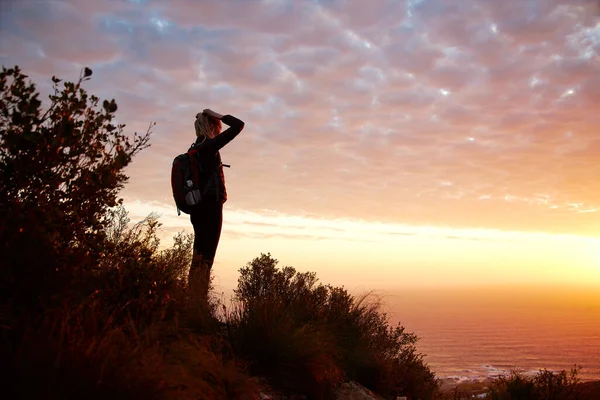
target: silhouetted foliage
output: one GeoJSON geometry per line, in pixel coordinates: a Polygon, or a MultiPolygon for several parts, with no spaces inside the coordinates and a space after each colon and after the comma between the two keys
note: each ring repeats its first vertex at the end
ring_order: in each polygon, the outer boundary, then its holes
{"type": "Polygon", "coordinates": [[[153,215],[132,226],[124,209],[120,207],[112,211],[107,238],[112,250],[78,287],[68,293],[78,292],[79,301],[45,308],[44,313],[0,329],[2,342],[10,372],[1,376],[10,383],[2,388],[14,388],[22,398],[161,399],[257,399],[260,387],[257,381],[246,374],[244,364],[231,356],[228,346],[215,329],[208,330],[215,318],[198,306],[193,293],[188,290],[184,279],[189,262],[193,240],[191,235],[178,234],[171,249],[158,250],[158,219],[153,215]]]}
{"type": "Polygon", "coordinates": [[[59,91],[60,79],[53,77],[54,89],[48,109],[44,111],[34,84],[26,81],[26,77],[18,67],[2,69],[0,77],[0,180],[3,186],[0,195],[0,254],[2,303],[12,299],[24,307],[27,301],[48,304],[54,300],[52,296],[77,283],[84,273],[96,267],[106,253],[104,241],[108,210],[118,204],[117,194],[127,179],[123,170],[134,155],[148,146],[150,131],[143,135],[135,135],[131,141],[123,132],[123,126],[112,123],[117,106],[114,100],[104,100],[100,108],[97,96],[89,96],[81,85],[93,73],[87,67],[77,83],[65,82],[59,91]]]}
{"type": "MultiPolygon", "coordinates": [[[[7,370],[0,374],[1,393],[7,398],[90,399],[258,399],[263,386],[246,371],[264,375],[273,385],[292,393],[303,393],[314,399],[330,399],[344,379],[355,380],[388,397],[405,394],[410,398],[431,399],[438,391],[437,381],[415,346],[418,338],[400,325],[391,327],[374,296],[353,297],[343,288],[320,284],[314,272],[299,273],[292,267],[277,268],[277,260],[264,253],[240,270],[236,306],[222,321],[198,302],[198,295],[185,284],[193,241],[192,235],[178,234],[170,248],[160,250],[158,217],[154,214],[133,225],[117,196],[127,179],[123,169],[139,151],[149,146],[149,132],[129,138],[123,133],[123,125],[112,125],[117,106],[114,100],[101,102],[81,87],[93,72],[85,67],[77,83],[65,82],[59,91],[60,78],[52,77],[55,91],[45,112],[34,86],[17,67],[2,70],[0,109],[0,359],[7,370]]],[[[543,370],[534,379],[516,375],[498,379],[491,390],[494,400],[522,397],[563,400],[575,398],[576,371],[556,374],[543,370]]]]}
{"type": "Polygon", "coordinates": [[[578,374],[581,367],[575,367],[568,372],[565,370],[558,372],[554,372],[543,369],[533,376],[528,376],[519,371],[513,371],[507,376],[498,376],[492,383],[490,387],[490,392],[487,398],[494,400],[575,400],[580,399],[580,395],[578,374]]]}
{"type": "Polygon", "coordinates": [[[215,318],[196,305],[194,293],[188,290],[185,280],[191,257],[192,235],[178,234],[171,248],[159,250],[159,224],[156,214],[132,225],[117,195],[127,179],[123,169],[137,153],[148,146],[150,131],[129,139],[123,132],[124,125],[111,124],[118,105],[113,101],[105,101],[98,107],[99,99],[86,93],[81,84],[93,74],[85,67],[77,84],[66,82],[59,92],[60,79],[53,77],[55,92],[50,98],[50,107],[44,113],[33,83],[16,67],[1,72],[0,126],[0,358],[6,370],[0,376],[2,393],[6,398],[115,399],[258,399],[258,382],[245,374],[243,365],[231,357],[225,342],[209,330],[215,318]]]}
{"type": "Polygon", "coordinates": [[[241,270],[235,294],[240,306],[230,317],[233,334],[231,339],[234,349],[252,361],[256,372],[274,377],[277,385],[291,391],[299,391],[295,384],[300,382],[305,393],[317,398],[330,398],[331,394],[344,379],[355,380],[373,390],[385,395],[404,395],[424,399],[431,398],[439,389],[434,375],[424,362],[421,354],[417,353],[415,345],[417,338],[414,334],[405,332],[404,326],[389,327],[386,314],[380,311],[380,303],[367,296],[356,299],[343,288],[319,284],[315,273],[309,272],[301,273],[289,266],[278,269],[278,261],[267,254],[263,254],[241,270]],[[295,380],[290,382],[290,375],[295,375],[295,380]]]}
{"type": "Polygon", "coordinates": [[[262,254],[240,270],[240,276],[236,291],[237,307],[228,317],[230,329],[230,340],[235,352],[250,361],[253,373],[270,377],[272,384],[290,393],[304,393],[316,399],[331,398],[336,388],[344,379],[334,339],[329,332],[319,327],[316,318],[310,314],[322,312],[327,298],[327,290],[320,285],[316,286],[316,275],[312,273],[297,273],[292,267],[286,267],[280,270],[276,267],[277,261],[267,255],[262,254]]]}

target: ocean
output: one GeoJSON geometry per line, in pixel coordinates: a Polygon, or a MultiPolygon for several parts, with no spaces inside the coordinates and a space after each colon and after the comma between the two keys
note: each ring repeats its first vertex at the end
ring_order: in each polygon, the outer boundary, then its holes
{"type": "Polygon", "coordinates": [[[400,322],[407,330],[418,335],[417,351],[426,354],[425,360],[438,377],[457,381],[484,380],[517,369],[527,373],[533,373],[544,368],[555,371],[568,370],[577,365],[582,367],[578,376],[583,381],[600,380],[600,288],[522,287],[489,287],[485,288],[444,288],[410,289],[376,292],[381,297],[390,321],[394,324],[400,322]]]}

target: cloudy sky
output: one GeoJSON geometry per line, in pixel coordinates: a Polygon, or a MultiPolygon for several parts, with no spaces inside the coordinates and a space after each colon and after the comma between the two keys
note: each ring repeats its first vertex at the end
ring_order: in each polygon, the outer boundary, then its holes
{"type": "Polygon", "coordinates": [[[339,284],[381,285],[462,282],[600,281],[600,5],[594,0],[218,0],[9,0],[1,3],[0,61],[4,66],[20,65],[43,93],[50,93],[51,75],[75,81],[84,65],[95,71],[87,90],[104,98],[115,98],[119,106],[118,117],[129,132],[143,131],[155,120],[151,148],[142,152],[128,169],[130,181],[122,194],[134,219],[153,211],[161,213],[166,237],[181,229],[191,232],[187,217],[176,215],[169,184],[170,162],[194,140],[193,116],[206,107],[245,120],[245,131],[222,151],[228,187],[224,230],[216,264],[225,286],[235,281],[237,268],[262,252],[270,252],[285,264],[316,271],[324,280],[339,284]]]}

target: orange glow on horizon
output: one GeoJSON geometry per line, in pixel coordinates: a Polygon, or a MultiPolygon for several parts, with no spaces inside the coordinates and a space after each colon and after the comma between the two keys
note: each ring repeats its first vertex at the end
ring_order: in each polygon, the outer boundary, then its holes
{"type": "MultiPolygon", "coordinates": [[[[261,214],[238,210],[225,210],[224,227],[215,265],[215,273],[222,288],[233,288],[237,279],[237,270],[259,254],[269,252],[284,265],[290,265],[301,271],[315,271],[322,282],[354,288],[362,287],[366,290],[399,287],[442,286],[465,286],[499,284],[536,285],[553,284],[600,285],[600,269],[598,265],[598,253],[600,238],[529,232],[510,232],[488,229],[461,229],[445,227],[421,226],[343,219],[308,218],[267,211],[261,214]]],[[[171,235],[180,230],[191,232],[187,216],[176,217],[170,205],[130,202],[125,204],[131,212],[132,220],[141,219],[152,211],[160,213],[164,229],[164,246],[169,245],[171,235]]]]}

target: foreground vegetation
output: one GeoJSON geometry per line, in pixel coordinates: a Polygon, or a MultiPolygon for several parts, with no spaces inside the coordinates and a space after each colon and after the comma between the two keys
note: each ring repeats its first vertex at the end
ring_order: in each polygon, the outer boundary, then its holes
{"type": "MultiPolygon", "coordinates": [[[[159,250],[159,220],[154,214],[133,226],[117,195],[127,180],[124,170],[136,154],[149,146],[150,128],[144,135],[125,136],[122,125],[113,125],[117,103],[89,96],[81,86],[93,74],[87,67],[76,84],[53,78],[55,91],[45,112],[34,87],[16,66],[0,73],[0,222],[0,356],[3,361],[2,393],[6,398],[89,399],[259,399],[262,392],[302,395],[310,399],[331,399],[344,381],[353,380],[388,398],[407,396],[411,399],[462,398],[459,392],[440,394],[438,382],[416,348],[417,337],[400,325],[391,327],[374,296],[353,297],[343,288],[320,284],[315,274],[278,266],[278,260],[264,253],[241,268],[233,305],[228,308],[214,301],[208,311],[188,288],[185,279],[191,259],[192,236],[178,233],[171,248],[159,250]]],[[[583,399],[574,374],[543,372],[531,379],[517,374],[497,379],[490,387],[488,399],[583,399]]]]}
{"type": "Polygon", "coordinates": [[[488,398],[492,400],[533,399],[547,400],[556,399],[574,399],[578,397],[578,385],[579,381],[577,377],[579,370],[575,368],[568,373],[564,371],[557,373],[543,369],[533,376],[528,376],[519,371],[513,371],[509,376],[502,376],[494,380],[490,388],[490,392],[488,398]]]}
{"type": "Polygon", "coordinates": [[[342,382],[353,379],[386,396],[406,395],[425,399],[434,397],[438,387],[435,378],[415,348],[417,337],[400,326],[391,327],[374,298],[354,298],[344,289],[318,283],[315,273],[301,273],[290,267],[279,268],[274,258],[264,253],[242,268],[233,306],[222,310],[214,301],[210,310],[200,306],[196,294],[188,290],[185,279],[190,261],[192,237],[179,233],[170,249],[159,250],[159,219],[153,215],[132,226],[117,196],[127,179],[123,171],[135,155],[149,145],[150,129],[145,134],[128,137],[123,132],[124,125],[113,125],[117,103],[88,96],[82,85],[93,73],[86,67],[77,83],[65,82],[53,77],[55,91],[45,112],[34,86],[17,67],[3,70],[0,76],[2,96],[0,107],[0,180],[3,184],[0,199],[0,267],[0,338],[5,369],[3,391],[25,398],[257,399],[261,391],[269,390],[321,399],[332,398],[342,382]]]}
{"type": "Polygon", "coordinates": [[[591,400],[600,398],[600,381],[592,382],[580,382],[578,377],[581,367],[575,367],[568,371],[564,370],[556,372],[543,369],[534,374],[527,374],[519,370],[512,371],[507,375],[502,375],[485,382],[474,382],[463,385],[459,385],[453,389],[447,391],[439,397],[448,400],[452,400],[476,398],[492,400],[591,400]]]}

